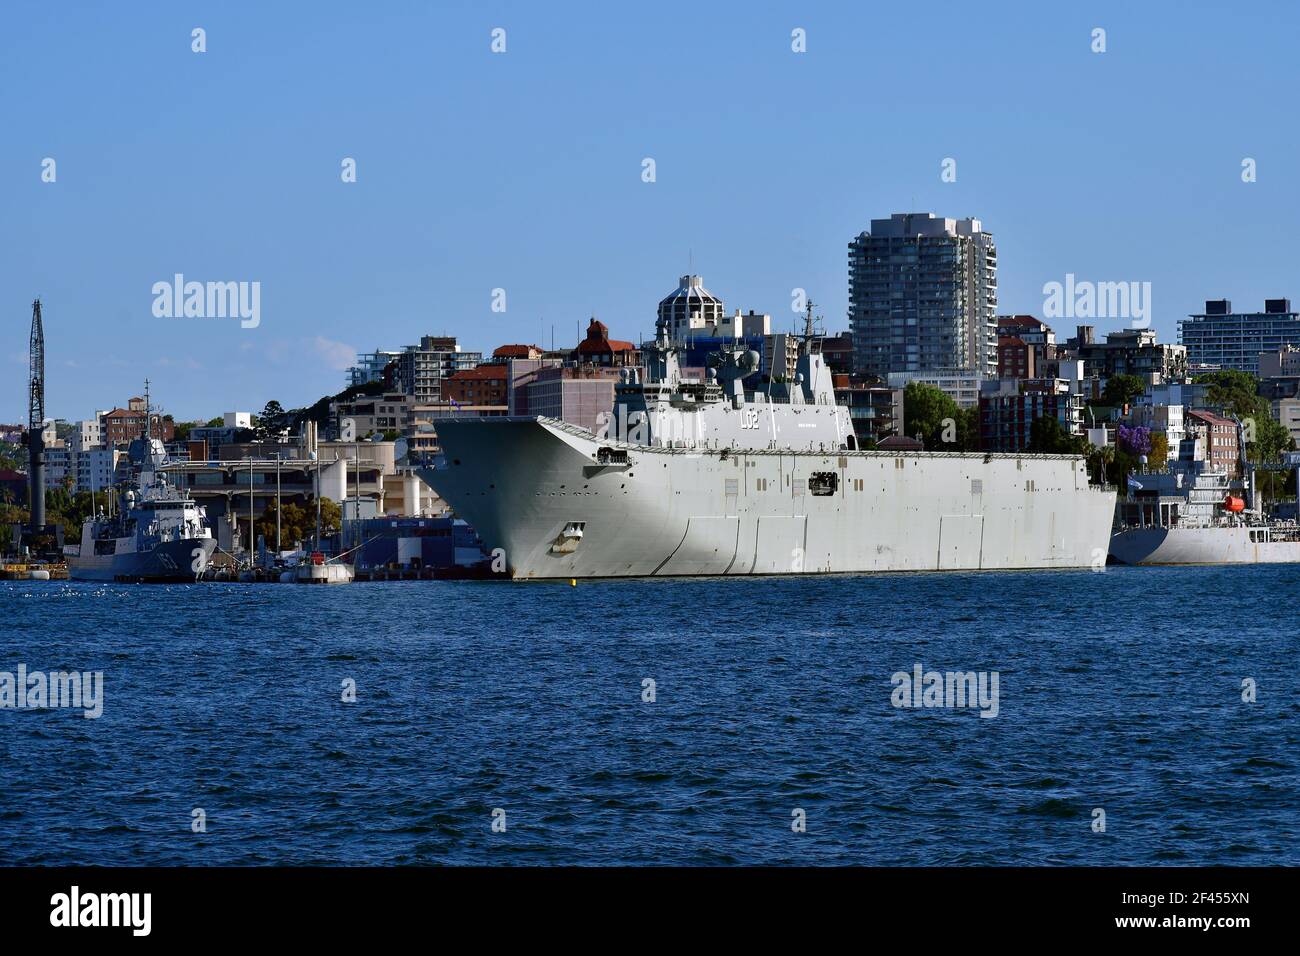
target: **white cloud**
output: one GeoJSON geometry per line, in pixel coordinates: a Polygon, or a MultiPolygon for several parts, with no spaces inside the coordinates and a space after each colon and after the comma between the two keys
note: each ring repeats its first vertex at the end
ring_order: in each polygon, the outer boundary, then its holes
{"type": "Polygon", "coordinates": [[[331,340],[317,335],[311,342],[312,346],[325,364],[334,371],[342,371],[355,364],[357,352],[353,347],[344,343],[331,340]]]}

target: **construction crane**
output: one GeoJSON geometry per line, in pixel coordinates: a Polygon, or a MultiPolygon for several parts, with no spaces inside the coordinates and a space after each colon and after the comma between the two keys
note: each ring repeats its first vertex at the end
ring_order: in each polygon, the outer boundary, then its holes
{"type": "Polygon", "coordinates": [[[45,415],[44,392],[44,341],[40,299],[36,299],[33,303],[29,356],[30,360],[29,391],[29,428],[28,432],[30,507],[31,530],[38,534],[45,525],[45,460],[43,434],[45,415]]]}

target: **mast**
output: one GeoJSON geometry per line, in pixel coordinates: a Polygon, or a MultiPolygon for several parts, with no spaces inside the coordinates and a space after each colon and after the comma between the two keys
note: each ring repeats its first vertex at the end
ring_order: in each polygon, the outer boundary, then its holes
{"type": "Polygon", "coordinates": [[[33,305],[29,350],[29,421],[28,438],[29,452],[30,516],[33,531],[38,531],[45,526],[45,461],[43,429],[45,415],[44,394],[44,341],[40,299],[35,299],[33,305]]]}

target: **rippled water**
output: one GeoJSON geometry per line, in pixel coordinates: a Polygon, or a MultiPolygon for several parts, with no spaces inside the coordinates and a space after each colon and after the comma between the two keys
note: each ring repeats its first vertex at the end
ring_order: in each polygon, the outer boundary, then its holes
{"type": "Polygon", "coordinates": [[[104,714],[93,721],[72,710],[0,710],[0,863],[107,864],[679,863],[936,864],[1259,864],[1300,862],[1300,724],[1295,603],[1300,567],[1057,572],[532,584],[408,582],[325,588],[239,584],[166,587],[0,582],[0,668],[103,670],[104,714]],[[999,716],[982,720],[976,710],[895,709],[890,675],[920,662],[926,669],[999,672],[999,716]],[[1242,679],[1257,681],[1258,701],[1242,702],[1242,679]],[[193,809],[206,811],[207,833],[191,832],[193,809]],[[341,702],[344,680],[356,680],[357,702],[341,702]],[[1092,832],[1094,807],[1106,811],[1106,833],[1092,832]],[[807,832],[792,832],[793,810],[806,811],[807,832]],[[505,810],[506,832],[492,832],[493,809],[505,810]],[[642,702],[644,679],[655,681],[655,702],[642,702]]]}

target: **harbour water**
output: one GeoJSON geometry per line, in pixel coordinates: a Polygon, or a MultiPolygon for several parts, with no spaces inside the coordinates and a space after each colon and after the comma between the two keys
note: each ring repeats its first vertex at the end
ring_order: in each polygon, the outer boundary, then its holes
{"type": "Polygon", "coordinates": [[[318,589],[230,584],[142,586],[0,581],[0,671],[103,671],[103,714],[92,720],[76,709],[0,709],[0,864],[1085,864],[1300,864],[1300,709],[1294,605],[1300,566],[1005,573],[541,583],[405,582],[318,589]],[[998,672],[997,717],[971,707],[903,709],[891,704],[891,674],[924,670],[998,672]],[[1257,700],[1242,701],[1244,679],[1255,681],[1257,700]],[[1105,832],[1094,832],[1095,809],[1105,810],[1105,832]],[[494,810],[504,811],[505,832],[493,831],[494,810]],[[341,700],[353,680],[356,702],[341,700]],[[199,809],[207,832],[193,832],[199,809]]]}

